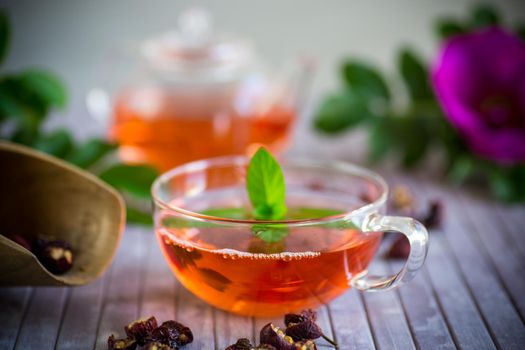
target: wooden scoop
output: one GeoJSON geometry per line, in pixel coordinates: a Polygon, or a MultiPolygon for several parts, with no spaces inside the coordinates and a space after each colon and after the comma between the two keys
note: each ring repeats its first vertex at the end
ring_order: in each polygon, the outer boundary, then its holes
{"type": "Polygon", "coordinates": [[[93,175],[67,163],[29,148],[5,142],[0,143],[0,285],[8,286],[21,285],[44,285],[53,286],[86,284],[100,276],[109,265],[115,252],[125,224],[125,206],[122,198],[116,191],[93,175]],[[55,275],[46,270],[32,252],[6,237],[12,235],[19,235],[31,240],[39,236],[63,239],[71,244],[73,252],[73,267],[63,275],[55,275]]]}

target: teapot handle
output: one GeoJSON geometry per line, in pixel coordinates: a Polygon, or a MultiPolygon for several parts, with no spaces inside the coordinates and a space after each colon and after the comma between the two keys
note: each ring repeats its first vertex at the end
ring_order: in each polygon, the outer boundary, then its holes
{"type": "Polygon", "coordinates": [[[383,216],[379,214],[372,214],[368,219],[364,221],[361,230],[365,232],[397,231],[403,234],[408,238],[410,245],[410,252],[406,262],[402,269],[394,275],[388,276],[369,276],[366,271],[354,277],[351,281],[351,285],[359,290],[366,291],[377,291],[388,290],[401,285],[413,279],[417,271],[423,266],[428,250],[428,233],[425,227],[419,222],[409,217],[383,216]]]}

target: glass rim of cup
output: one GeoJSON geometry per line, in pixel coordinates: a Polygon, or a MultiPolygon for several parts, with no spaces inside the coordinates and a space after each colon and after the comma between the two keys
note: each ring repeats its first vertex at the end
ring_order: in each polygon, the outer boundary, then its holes
{"type": "Polygon", "coordinates": [[[340,214],[325,217],[294,220],[272,220],[234,219],[204,214],[189,210],[173,204],[161,199],[159,195],[162,191],[161,186],[177,176],[187,173],[201,171],[211,167],[230,166],[247,166],[250,160],[248,156],[236,155],[223,156],[193,161],[175,167],[161,174],[154,182],[151,187],[151,193],[154,204],[165,210],[174,212],[181,216],[195,220],[220,224],[245,225],[276,225],[297,226],[324,224],[344,220],[365,213],[374,212],[384,205],[388,196],[388,186],[385,180],[377,173],[368,169],[349,162],[334,160],[329,161],[306,159],[279,159],[280,164],[285,167],[309,167],[342,173],[363,179],[369,182],[373,182],[379,189],[381,193],[376,199],[357,208],[340,214]]]}

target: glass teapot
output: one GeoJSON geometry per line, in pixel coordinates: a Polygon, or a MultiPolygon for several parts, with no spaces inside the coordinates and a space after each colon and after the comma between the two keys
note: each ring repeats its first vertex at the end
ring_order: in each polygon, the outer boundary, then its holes
{"type": "Polygon", "coordinates": [[[313,67],[312,62],[307,58],[288,63],[280,72],[270,72],[255,53],[248,41],[237,36],[214,32],[209,14],[201,9],[191,8],[180,15],[178,29],[144,41],[137,45],[129,52],[116,58],[113,63],[104,65],[106,82],[88,93],[86,100],[89,112],[98,119],[102,119],[108,124],[109,138],[119,145],[119,154],[124,162],[150,164],[162,171],[189,161],[222,155],[245,154],[263,144],[273,152],[279,152],[285,148],[313,67]]]}

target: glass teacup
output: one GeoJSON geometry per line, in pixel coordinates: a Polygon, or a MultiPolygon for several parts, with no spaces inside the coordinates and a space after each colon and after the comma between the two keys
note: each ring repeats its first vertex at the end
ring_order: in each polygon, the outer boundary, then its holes
{"type": "Polygon", "coordinates": [[[306,308],[312,308],[328,302],[351,287],[367,291],[387,290],[411,280],[424,262],[428,247],[428,235],[423,225],[411,218],[383,216],[388,189],[384,180],[373,172],[350,164],[333,162],[283,161],[281,165],[285,176],[288,213],[287,219],[282,221],[256,221],[249,218],[250,207],[245,188],[245,175],[249,159],[244,157],[222,157],[189,163],[167,172],[158,178],[152,188],[155,205],[155,231],[164,256],[179,281],[190,291],[215,307],[239,314],[257,316],[271,316],[306,308]],[[391,276],[369,276],[367,269],[380,243],[383,231],[398,231],[406,235],[410,243],[410,254],[402,270],[391,276]]]}

